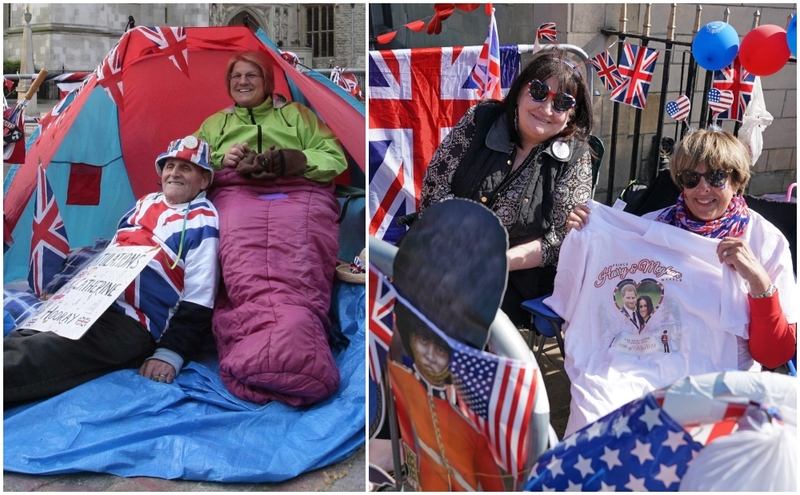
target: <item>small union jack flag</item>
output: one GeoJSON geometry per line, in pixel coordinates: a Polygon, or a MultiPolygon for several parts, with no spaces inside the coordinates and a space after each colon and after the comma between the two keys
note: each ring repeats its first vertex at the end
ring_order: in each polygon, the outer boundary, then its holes
{"type": "Polygon", "coordinates": [[[623,82],[612,90],[611,100],[641,109],[645,107],[647,93],[651,84],[656,61],[659,54],[657,50],[625,43],[617,68],[618,71],[623,78],[623,82]]]}
{"type": "Polygon", "coordinates": [[[608,50],[603,52],[590,59],[590,61],[594,67],[601,81],[605,86],[607,90],[612,90],[622,83],[622,78],[608,50]]]}
{"type": "Polygon", "coordinates": [[[393,328],[393,311],[396,300],[396,294],[393,288],[384,282],[384,278],[374,267],[370,265],[369,274],[369,339],[370,375],[375,383],[382,383],[382,370],[385,365],[389,347],[392,338],[393,328]]]}
{"type": "MultiPolygon", "coordinates": [[[[122,70],[123,64],[121,47],[122,38],[113,49],[109,53],[98,67],[96,71],[98,84],[103,88],[120,110],[124,110],[123,93],[122,70]]],[[[123,39],[130,34],[130,32],[123,34],[123,39]]]]}
{"type": "Polygon", "coordinates": [[[537,39],[548,40],[553,43],[557,43],[557,37],[556,24],[553,22],[548,22],[541,24],[537,30],[537,39]]]}
{"type": "Polygon", "coordinates": [[[185,27],[162,27],[138,26],[134,30],[151,40],[173,63],[180,71],[188,77],[189,76],[187,39],[185,27]]]}
{"type": "Polygon", "coordinates": [[[30,288],[38,296],[42,295],[47,284],[59,271],[69,252],[69,243],[65,227],[62,219],[50,185],[47,179],[44,168],[40,164],[38,169],[37,186],[34,202],[34,210],[28,280],[30,288]]]}
{"type": "Polygon", "coordinates": [[[723,69],[714,72],[714,76],[713,87],[722,90],[728,90],[732,92],[733,96],[733,103],[730,109],[720,113],[718,119],[736,120],[741,122],[747,107],[751,99],[755,84],[756,76],[750,73],[742,67],[738,55],[731,64],[723,69]]]}
{"type": "Polygon", "coordinates": [[[471,75],[472,80],[478,86],[478,96],[482,99],[502,99],[500,56],[500,47],[495,17],[492,11],[489,29],[488,33],[478,59],[471,75]]]}

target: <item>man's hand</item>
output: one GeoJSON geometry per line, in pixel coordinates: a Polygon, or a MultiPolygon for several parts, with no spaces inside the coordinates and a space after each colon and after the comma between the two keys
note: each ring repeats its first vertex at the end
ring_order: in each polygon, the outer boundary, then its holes
{"type": "Polygon", "coordinates": [[[176,375],[176,371],[172,365],[164,361],[157,359],[149,359],[143,364],[139,370],[139,374],[154,381],[166,383],[172,383],[176,375]]]}

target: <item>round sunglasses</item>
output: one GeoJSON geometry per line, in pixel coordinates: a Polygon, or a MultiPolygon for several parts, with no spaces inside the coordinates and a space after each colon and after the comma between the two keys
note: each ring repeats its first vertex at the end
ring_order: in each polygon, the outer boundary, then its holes
{"type": "Polygon", "coordinates": [[[708,185],[712,187],[719,188],[723,187],[726,183],[730,173],[732,172],[732,169],[725,170],[720,169],[716,170],[710,170],[702,174],[694,171],[684,171],[679,176],[682,187],[690,189],[697,187],[701,177],[704,177],[708,185]]]}
{"type": "Polygon", "coordinates": [[[557,93],[551,91],[547,83],[537,79],[533,79],[528,84],[528,90],[532,99],[537,102],[544,102],[549,96],[553,95],[553,108],[556,112],[560,113],[568,110],[575,106],[576,102],[575,98],[571,95],[563,92],[557,93]]]}

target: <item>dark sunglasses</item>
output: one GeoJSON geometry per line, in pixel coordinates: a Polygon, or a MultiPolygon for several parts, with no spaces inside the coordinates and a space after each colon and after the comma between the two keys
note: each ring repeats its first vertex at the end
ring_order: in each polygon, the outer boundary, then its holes
{"type": "Polygon", "coordinates": [[[551,91],[547,83],[537,79],[533,79],[528,84],[528,90],[532,99],[537,102],[544,102],[551,94],[553,97],[553,109],[559,113],[570,110],[577,103],[573,96],[563,92],[557,93],[551,91]]]}
{"type": "Polygon", "coordinates": [[[723,187],[726,183],[730,173],[732,172],[732,168],[727,170],[710,170],[703,174],[700,174],[694,171],[684,171],[678,176],[683,187],[690,189],[697,187],[701,177],[704,177],[708,185],[712,187],[719,188],[723,187]]]}

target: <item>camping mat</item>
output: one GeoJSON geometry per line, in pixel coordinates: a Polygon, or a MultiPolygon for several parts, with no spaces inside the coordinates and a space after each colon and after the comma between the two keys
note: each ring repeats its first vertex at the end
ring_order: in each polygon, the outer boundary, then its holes
{"type": "Polygon", "coordinates": [[[348,458],[365,440],[365,286],[337,282],[334,294],[341,330],[351,343],[335,356],[341,375],[341,387],[332,397],[312,407],[294,408],[275,402],[262,406],[237,399],[225,389],[218,375],[216,355],[208,355],[185,366],[172,385],[159,384],[140,377],[134,369],[112,373],[52,398],[4,411],[4,470],[34,474],[55,474],[86,471],[106,473],[127,477],[136,476],[221,482],[279,482],[348,458]]]}

